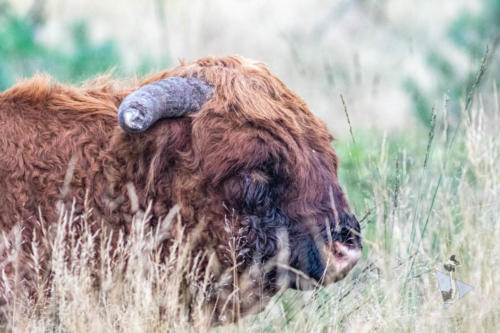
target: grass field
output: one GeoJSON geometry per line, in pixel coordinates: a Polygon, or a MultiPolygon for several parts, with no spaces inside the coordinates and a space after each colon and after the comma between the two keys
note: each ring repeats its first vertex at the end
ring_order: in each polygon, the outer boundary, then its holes
{"type": "MultiPolygon", "coordinates": [[[[495,89],[489,96],[476,95],[469,103],[465,102],[460,122],[452,119],[446,112],[446,102],[436,107],[430,128],[415,126],[405,133],[383,134],[356,130],[355,123],[351,136],[333,143],[341,160],[340,180],[362,225],[363,241],[363,257],[353,271],[341,282],[309,292],[286,290],[275,296],[264,312],[244,318],[235,324],[210,328],[215,332],[325,332],[329,331],[434,332],[500,332],[500,229],[497,224],[500,213],[500,139],[500,114],[498,96],[495,89]],[[449,308],[444,308],[435,273],[453,253],[460,262],[455,275],[458,279],[473,286],[473,290],[449,308]]],[[[54,275],[49,294],[41,292],[34,298],[18,298],[8,308],[9,330],[24,332],[100,332],[209,331],[207,315],[196,305],[191,312],[195,321],[189,322],[180,291],[186,289],[189,261],[188,249],[181,248],[163,265],[157,265],[159,260],[152,246],[158,235],[144,230],[144,219],[137,218],[130,242],[121,244],[121,249],[114,258],[101,254],[101,261],[93,261],[96,235],[89,234],[77,240],[67,226],[75,219],[87,220],[88,216],[73,216],[67,212],[61,215],[58,228],[50,239],[51,265],[54,275]],[[92,275],[96,271],[100,272],[102,282],[96,287],[92,275]],[[64,264],[69,257],[71,265],[64,264]]],[[[33,245],[34,270],[40,260],[37,246],[33,245]]],[[[105,249],[107,243],[102,241],[99,248],[105,249]]],[[[40,239],[34,244],[43,245],[40,239]]]]}

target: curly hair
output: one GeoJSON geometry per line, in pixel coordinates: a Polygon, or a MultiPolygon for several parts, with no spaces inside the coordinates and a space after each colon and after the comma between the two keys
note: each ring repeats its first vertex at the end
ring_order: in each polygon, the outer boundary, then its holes
{"type": "MultiPolygon", "coordinates": [[[[226,268],[233,265],[219,245],[228,243],[227,223],[239,233],[239,270],[243,272],[255,262],[266,264],[286,245],[279,239],[282,231],[287,235],[286,250],[290,252],[289,265],[318,281],[324,279],[326,266],[318,240],[328,248],[330,242],[338,242],[358,251],[361,247],[360,228],[338,183],[337,174],[338,160],[331,144],[333,139],[324,123],[313,115],[303,100],[289,89],[261,63],[233,56],[221,58],[204,58],[149,77],[140,83],[114,81],[107,77],[99,78],[81,87],[75,87],[54,83],[48,76],[38,76],[19,83],[0,95],[0,189],[0,223],[2,232],[22,223],[24,238],[29,239],[38,226],[34,221],[41,217],[50,222],[57,219],[56,203],[70,204],[75,199],[77,212],[83,212],[86,194],[95,218],[104,220],[111,230],[129,231],[133,215],[152,203],[150,224],[154,227],[175,204],[179,204],[181,220],[188,233],[204,222],[197,245],[200,249],[214,251],[221,266],[226,268]],[[117,111],[125,97],[138,88],[171,77],[204,79],[215,91],[197,112],[181,117],[159,119],[150,129],[140,133],[127,133],[117,124],[117,111]],[[134,206],[128,199],[128,184],[134,185],[138,201],[134,206]]],[[[265,272],[264,294],[271,295],[277,290],[276,282],[277,268],[265,272]]]]}

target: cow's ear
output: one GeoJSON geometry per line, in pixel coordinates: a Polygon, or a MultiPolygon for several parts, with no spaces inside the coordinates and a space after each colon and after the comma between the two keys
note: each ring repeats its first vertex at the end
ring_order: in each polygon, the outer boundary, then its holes
{"type": "Polygon", "coordinates": [[[275,195],[268,176],[263,171],[252,171],[254,172],[245,173],[231,178],[226,181],[224,185],[225,198],[229,202],[231,206],[247,214],[252,215],[262,216],[266,215],[273,206],[275,202],[275,195]]]}

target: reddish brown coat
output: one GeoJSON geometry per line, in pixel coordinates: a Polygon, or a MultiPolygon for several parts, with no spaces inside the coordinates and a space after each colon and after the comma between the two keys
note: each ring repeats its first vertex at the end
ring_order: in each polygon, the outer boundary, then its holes
{"type": "MultiPolygon", "coordinates": [[[[136,189],[141,210],[152,202],[153,224],[166,214],[175,203],[180,204],[182,220],[189,230],[203,220],[209,227],[204,232],[200,244],[205,248],[215,248],[227,241],[224,220],[229,208],[235,208],[239,215],[261,216],[258,211],[248,213],[249,208],[241,208],[242,193],[241,182],[246,180],[271,187],[278,213],[287,217],[285,225],[291,225],[290,240],[294,248],[300,249],[301,238],[309,229],[293,221],[316,220],[319,229],[324,230],[325,219],[334,220],[331,192],[340,221],[350,218],[349,207],[337,181],[337,158],[331,145],[332,138],[325,125],[312,114],[302,99],[292,92],[262,64],[237,57],[205,58],[150,77],[137,86],[102,78],[81,87],[74,87],[53,82],[48,76],[38,76],[21,82],[0,95],[0,230],[8,232],[18,223],[25,227],[24,235],[28,240],[39,218],[39,208],[44,219],[52,223],[57,220],[56,203],[62,199],[69,203],[74,197],[81,212],[87,190],[95,219],[103,219],[110,228],[128,232],[133,214],[127,192],[127,184],[132,183],[136,189]],[[146,132],[139,134],[127,134],[117,125],[116,112],[123,98],[138,87],[171,76],[202,78],[215,88],[215,93],[199,112],[187,117],[161,120],[146,132]],[[62,189],[71,160],[75,162],[70,185],[66,194],[62,189]]],[[[272,255],[278,246],[269,226],[256,225],[247,239],[254,249],[261,247],[266,255],[272,255]]]]}

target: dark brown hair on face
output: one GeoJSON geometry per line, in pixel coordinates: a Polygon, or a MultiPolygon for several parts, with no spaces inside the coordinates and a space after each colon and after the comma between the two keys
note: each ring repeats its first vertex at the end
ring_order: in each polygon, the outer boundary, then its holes
{"type": "Polygon", "coordinates": [[[218,59],[208,58],[175,70],[172,75],[201,77],[214,87],[214,94],[197,114],[192,115],[192,146],[191,165],[196,165],[201,171],[201,179],[214,194],[209,211],[215,212],[219,219],[226,214],[228,208],[237,214],[244,231],[246,258],[257,257],[264,262],[275,255],[280,248],[276,230],[287,230],[291,266],[299,269],[315,280],[322,280],[327,270],[324,255],[320,254],[327,247],[331,253],[342,256],[346,263],[340,275],[344,274],[358,260],[361,244],[359,224],[351,212],[344,194],[338,183],[337,172],[338,160],[331,143],[333,139],[323,122],[312,114],[302,99],[290,90],[262,64],[235,57],[218,59]],[[224,201],[225,209],[219,204],[224,201]],[[344,250],[334,250],[335,246],[344,250]]]}

